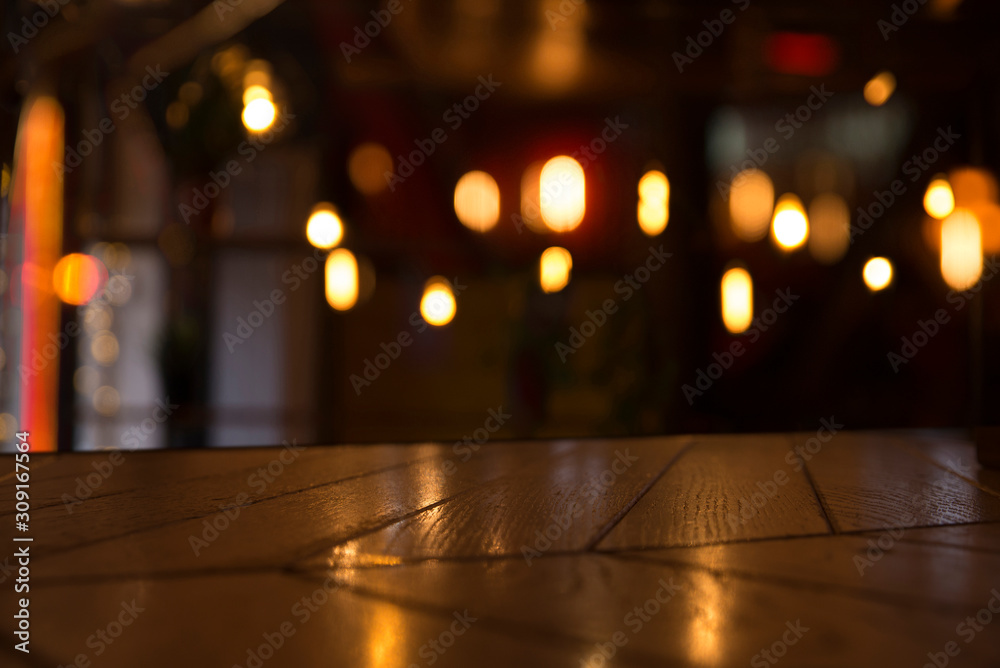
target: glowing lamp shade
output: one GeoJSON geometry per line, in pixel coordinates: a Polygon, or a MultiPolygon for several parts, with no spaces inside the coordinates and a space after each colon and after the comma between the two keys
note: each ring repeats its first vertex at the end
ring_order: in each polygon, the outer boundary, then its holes
{"type": "Polygon", "coordinates": [[[454,318],[456,311],[456,301],[450,283],[444,278],[440,276],[434,276],[426,282],[420,305],[420,314],[426,322],[435,326],[443,326],[449,323],[454,318]]]}
{"type": "Polygon", "coordinates": [[[90,255],[79,253],[71,253],[61,258],[53,269],[53,287],[57,296],[65,303],[75,305],[81,305],[89,302],[106,283],[108,276],[106,268],[101,261],[90,255]]]}
{"type": "Polygon", "coordinates": [[[645,173],[638,184],[639,201],[637,209],[637,217],[640,228],[647,236],[655,236],[663,232],[668,222],[669,214],[669,182],[665,174],[657,170],[652,170],[645,173]]]}
{"type": "Polygon", "coordinates": [[[893,277],[893,267],[891,263],[887,258],[881,257],[875,257],[868,260],[864,266],[862,274],[866,286],[873,292],[879,291],[889,286],[893,277]]]}
{"type": "Polygon", "coordinates": [[[572,258],[570,252],[561,247],[549,247],[541,255],[539,269],[540,273],[539,277],[542,290],[546,293],[553,293],[561,291],[569,283],[572,266],[572,258]]]}
{"type": "Polygon", "coordinates": [[[789,193],[781,196],[776,204],[772,221],[772,234],[777,245],[784,250],[789,251],[799,248],[806,242],[809,232],[809,224],[801,201],[796,195],[789,193]]]}
{"type": "Polygon", "coordinates": [[[938,177],[932,180],[928,186],[923,199],[924,210],[935,219],[944,219],[953,212],[955,205],[955,198],[950,184],[946,178],[938,177]]]}
{"type": "Polygon", "coordinates": [[[774,188],[771,179],[764,171],[751,169],[740,172],[733,178],[729,194],[729,211],[733,231],[738,238],[748,243],[763,239],[767,234],[774,206],[774,188]]]}
{"type": "Polygon", "coordinates": [[[887,71],[882,71],[877,74],[870,80],[866,84],[863,91],[864,99],[871,105],[877,107],[883,105],[891,96],[895,90],[896,86],[896,80],[893,74],[887,71]]]}
{"type": "Polygon", "coordinates": [[[724,273],[721,283],[721,299],[723,323],[729,332],[735,334],[741,333],[747,330],[752,322],[753,312],[753,289],[752,280],[747,270],[741,267],[733,267],[724,273]]]}
{"type": "Polygon", "coordinates": [[[585,174],[579,163],[573,158],[566,156],[558,156],[548,160],[541,169],[539,183],[540,192],[539,196],[542,221],[552,232],[568,232],[579,226],[583,219],[585,211],[585,174]]]}
{"type": "Polygon", "coordinates": [[[307,222],[306,229],[306,237],[314,247],[322,249],[330,249],[339,244],[343,237],[343,224],[331,204],[324,202],[315,206],[307,222]]]}
{"type": "Polygon", "coordinates": [[[980,278],[982,271],[982,235],[979,221],[972,212],[959,208],[942,222],[941,233],[941,248],[940,263],[942,275],[947,284],[955,290],[965,290],[973,286],[980,278]]]}
{"type": "Polygon", "coordinates": [[[272,101],[266,97],[259,97],[248,102],[244,107],[242,114],[242,119],[243,123],[248,130],[255,132],[262,132],[270,128],[274,121],[276,116],[276,109],[272,101]]]}
{"type": "Polygon", "coordinates": [[[325,290],[326,298],[331,307],[340,311],[350,310],[356,303],[358,298],[358,266],[355,256],[348,250],[341,247],[331,252],[325,263],[325,290]]]}
{"type": "Polygon", "coordinates": [[[499,220],[500,210],[500,197],[498,185],[491,175],[483,171],[472,171],[463,175],[456,184],[454,195],[454,208],[459,221],[466,227],[474,231],[482,233],[492,229],[499,220]]]}

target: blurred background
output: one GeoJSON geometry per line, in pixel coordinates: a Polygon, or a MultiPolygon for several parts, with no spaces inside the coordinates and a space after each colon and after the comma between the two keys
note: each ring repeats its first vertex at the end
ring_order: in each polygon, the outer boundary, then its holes
{"type": "Polygon", "coordinates": [[[785,0],[517,0],[410,0],[325,2],[318,0],[17,0],[4,6],[0,91],[2,183],[0,309],[0,427],[7,450],[17,430],[28,430],[36,450],[74,450],[505,438],[816,429],[822,417],[852,428],[972,425],[1000,421],[1000,288],[994,254],[1000,251],[1000,67],[997,4],[986,0],[814,3],[785,0]]]}

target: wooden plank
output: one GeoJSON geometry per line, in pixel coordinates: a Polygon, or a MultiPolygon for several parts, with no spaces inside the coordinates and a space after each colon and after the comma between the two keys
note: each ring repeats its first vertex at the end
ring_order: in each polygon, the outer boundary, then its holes
{"type": "MultiPolygon", "coordinates": [[[[941,651],[947,641],[957,640],[955,626],[990,602],[992,585],[979,579],[980,597],[969,597],[976,605],[943,611],[934,605],[914,606],[909,600],[901,604],[884,596],[860,597],[851,592],[735,576],[715,569],[585,554],[542,557],[529,568],[519,558],[478,561],[433,560],[389,568],[361,568],[348,572],[336,571],[349,586],[406,606],[451,609],[474,605],[483,618],[516,627],[535,628],[547,636],[579,639],[586,649],[559,665],[579,665],[592,657],[597,665],[598,644],[606,646],[619,631],[626,642],[616,652],[613,665],[630,661],[644,665],[768,665],[759,652],[781,640],[790,622],[809,628],[788,650],[784,665],[830,667],[881,665],[924,665],[927,652],[941,651]],[[679,588],[671,601],[650,603],[656,596],[667,597],[662,582],[679,588]],[[645,620],[635,611],[637,606],[646,614],[645,620]]],[[[1000,627],[994,624],[970,645],[962,643],[963,665],[988,665],[1000,640],[1000,627]]],[[[711,547],[714,554],[735,549],[735,544],[711,547]]],[[[799,539],[775,541],[792,551],[799,539]]]]}
{"type": "MultiPolygon", "coordinates": [[[[1000,498],[977,488],[959,476],[898,445],[898,437],[890,433],[855,433],[845,432],[838,435],[813,455],[806,465],[837,531],[860,531],[902,527],[929,526],[1000,520],[1000,498]]],[[[956,459],[961,458],[966,450],[956,448],[940,452],[956,459]]]]}
{"type": "Polygon", "coordinates": [[[808,481],[801,471],[787,461],[793,442],[785,436],[749,435],[721,437],[695,437],[696,443],[666,473],[608,536],[598,544],[598,549],[622,549],[705,544],[757,538],[829,533],[830,529],[808,481]]]}
{"type": "Polygon", "coordinates": [[[335,563],[352,563],[388,555],[411,559],[432,557],[522,555],[528,561],[545,552],[584,549],[623,512],[690,441],[687,437],[583,441],[566,457],[546,460],[524,471],[508,475],[476,488],[470,493],[319,555],[319,559],[335,563]]]}
{"type": "MultiPolygon", "coordinates": [[[[91,663],[77,663],[104,668],[190,666],[292,668],[331,666],[400,667],[434,665],[441,668],[532,666],[547,667],[564,664],[579,648],[537,636],[516,636],[483,622],[474,606],[444,610],[406,608],[369,597],[359,596],[330,582],[270,573],[32,588],[32,657],[45,657],[44,666],[70,665],[81,655],[91,663]],[[106,630],[121,618],[130,621],[112,638],[106,630]],[[100,629],[112,642],[108,644],[96,635],[100,629]],[[254,655],[265,658],[251,664],[254,655]]],[[[5,618],[11,597],[3,597],[5,618]]]]}
{"type": "MultiPolygon", "coordinates": [[[[404,466],[272,498],[240,508],[237,516],[228,517],[221,511],[207,517],[178,518],[170,524],[142,529],[108,540],[90,543],[53,554],[42,547],[34,566],[36,577],[81,577],[139,575],[209,569],[279,566],[364,532],[375,530],[463,491],[573,449],[574,442],[533,442],[517,444],[495,444],[487,446],[466,462],[458,464],[452,476],[445,473],[444,458],[419,459],[404,466]]],[[[119,527],[125,517],[132,518],[130,511],[115,504],[103,515],[92,512],[78,531],[104,533],[119,527]]],[[[217,494],[221,503],[232,499],[238,490],[202,490],[206,494],[217,494]]],[[[56,529],[36,521],[38,536],[51,535],[56,529]]],[[[179,497],[164,503],[183,505],[179,497]]],[[[442,446],[436,446],[438,454],[443,454],[442,446]]]]}
{"type": "MultiPolygon", "coordinates": [[[[699,547],[641,551],[619,555],[628,558],[674,565],[685,565],[748,580],[769,582],[802,590],[834,591],[847,595],[888,602],[907,607],[961,611],[970,606],[979,606],[984,592],[989,590],[995,574],[1000,570],[1000,551],[972,550],[945,542],[955,537],[941,534],[957,527],[934,528],[756,541],[699,547]],[[962,573],[961,577],[944,576],[928,578],[928,573],[949,574],[962,573]]],[[[964,525],[973,528],[992,526],[989,534],[991,541],[1000,538],[1000,525],[964,525]]]]}
{"type": "MultiPolygon", "coordinates": [[[[225,506],[260,502],[311,487],[334,484],[348,478],[370,474],[427,457],[440,457],[446,452],[443,446],[374,446],[368,447],[320,448],[313,450],[277,449],[267,448],[255,453],[251,465],[207,475],[198,475],[198,471],[187,469],[189,477],[171,478],[145,465],[141,458],[125,460],[106,481],[118,483],[124,491],[88,498],[78,503],[71,501],[34,509],[32,519],[46,537],[46,549],[54,551],[130,534],[177,521],[215,515],[225,506]]],[[[184,469],[167,466],[170,474],[181,474],[184,469]]],[[[239,464],[249,464],[251,460],[238,457],[239,464]]]]}

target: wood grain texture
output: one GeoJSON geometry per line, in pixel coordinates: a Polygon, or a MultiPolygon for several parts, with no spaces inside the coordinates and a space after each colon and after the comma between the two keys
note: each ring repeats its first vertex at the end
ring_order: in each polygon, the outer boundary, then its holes
{"type": "MultiPolygon", "coordinates": [[[[628,640],[614,659],[649,666],[680,665],[747,666],[761,650],[780,640],[790,624],[800,621],[808,630],[789,651],[782,665],[832,667],[894,665],[922,665],[928,651],[936,651],[955,636],[955,629],[969,610],[943,610],[934,605],[915,606],[908,601],[856,596],[856,592],[742,577],[704,567],[587,555],[544,556],[529,568],[518,559],[490,561],[431,561],[395,567],[337,571],[349,586],[406,606],[451,609],[474,604],[481,617],[515,627],[537,628],[549,637],[578,639],[589,651],[568,658],[562,665],[578,665],[598,651],[596,644],[608,642],[618,631],[628,640]],[[648,602],[663,588],[661,582],[678,587],[674,598],[657,606],[648,602]],[[636,607],[644,608],[646,620],[635,612],[636,607]]],[[[994,654],[1000,635],[999,626],[962,650],[969,665],[984,665],[994,654]]],[[[984,588],[976,610],[990,600],[989,587],[984,588]]],[[[729,552],[735,545],[722,545],[712,549],[729,552]]]]}
{"type": "Polygon", "coordinates": [[[379,557],[389,555],[414,559],[434,557],[521,555],[528,561],[538,554],[551,551],[581,550],[587,546],[626,509],[690,441],[685,438],[657,438],[625,441],[582,441],[561,457],[547,460],[548,466],[504,476],[475,488],[469,493],[341,546],[319,557],[332,563],[365,561],[367,555],[379,557]]]}
{"type": "MultiPolygon", "coordinates": [[[[573,443],[537,443],[487,448],[459,466],[451,476],[445,472],[443,457],[416,460],[406,465],[274,497],[239,508],[239,515],[228,520],[221,510],[209,516],[189,518],[182,516],[175,521],[51,554],[43,550],[35,566],[38,577],[89,577],[128,574],[136,575],[221,568],[276,567],[356,535],[382,527],[458,493],[565,452],[573,443]]],[[[129,512],[121,508],[116,512],[89,516],[87,526],[99,534],[117,529],[118,514],[129,512]]],[[[238,490],[231,490],[223,497],[232,500],[238,490]]],[[[45,523],[38,523],[38,532],[47,531],[45,523]]]]}
{"type": "MultiPolygon", "coordinates": [[[[839,434],[805,463],[837,531],[876,530],[897,527],[930,526],[1000,520],[1000,498],[980,489],[961,477],[898,445],[897,436],[847,432],[839,434]]],[[[953,451],[951,457],[960,456],[953,451]]]]}
{"type": "Polygon", "coordinates": [[[829,527],[806,477],[785,460],[792,448],[788,437],[754,436],[695,438],[695,444],[680,458],[599,545],[597,549],[622,549],[705,544],[755,538],[829,533],[829,527]]]}

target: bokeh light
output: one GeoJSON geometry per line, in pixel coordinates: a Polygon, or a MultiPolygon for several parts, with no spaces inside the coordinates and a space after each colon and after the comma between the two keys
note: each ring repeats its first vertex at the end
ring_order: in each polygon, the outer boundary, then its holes
{"type": "Polygon", "coordinates": [[[114,415],[118,412],[121,403],[119,392],[113,387],[106,385],[97,388],[94,392],[92,399],[92,403],[96,411],[103,416],[109,417],[114,415]]]}
{"type": "Polygon", "coordinates": [[[500,195],[498,185],[491,175],[483,171],[470,171],[462,176],[456,184],[454,194],[454,207],[456,215],[461,223],[466,227],[477,232],[485,232],[493,228],[499,220],[500,210],[500,195]]]}
{"type": "Polygon", "coordinates": [[[53,287],[58,297],[65,303],[76,305],[81,305],[87,303],[103,288],[108,276],[107,269],[101,261],[91,255],[80,253],[71,253],[61,258],[53,269],[53,287]]]}
{"type": "Polygon", "coordinates": [[[929,183],[923,199],[924,210],[933,218],[942,219],[951,214],[955,206],[955,199],[951,186],[946,178],[942,177],[936,177],[929,183]]]}
{"type": "Polygon", "coordinates": [[[558,156],[548,160],[541,169],[539,183],[539,196],[542,221],[553,232],[568,232],[579,226],[583,219],[586,207],[585,186],[585,174],[579,163],[573,158],[566,156],[558,156]]]}
{"type": "Polygon", "coordinates": [[[276,117],[276,109],[272,101],[269,99],[261,97],[250,101],[244,108],[242,114],[242,121],[246,128],[254,132],[262,132],[270,128],[276,117]]]}
{"type": "Polygon", "coordinates": [[[91,342],[90,350],[93,357],[101,366],[109,366],[113,364],[117,361],[119,354],[119,344],[115,335],[111,332],[107,330],[102,330],[95,334],[91,342]]]}
{"type": "Polygon", "coordinates": [[[799,248],[806,242],[809,232],[808,220],[800,199],[791,192],[781,196],[774,208],[774,216],[772,222],[772,232],[774,239],[780,248],[789,251],[799,248]]]}
{"type": "Polygon", "coordinates": [[[864,87],[863,94],[866,101],[871,105],[877,107],[883,105],[891,97],[895,90],[896,86],[896,80],[893,74],[888,71],[882,71],[869,80],[864,87]]]}
{"type": "Polygon", "coordinates": [[[449,323],[454,318],[457,306],[451,285],[444,277],[436,276],[427,281],[420,303],[420,312],[425,321],[434,326],[443,326],[449,323]]]}
{"type": "Polygon", "coordinates": [[[308,240],[315,248],[328,249],[335,247],[342,240],[344,231],[342,222],[331,203],[322,202],[314,206],[306,225],[306,235],[308,240]]]}
{"type": "Polygon", "coordinates": [[[539,266],[539,275],[540,285],[544,293],[553,293],[561,291],[569,283],[572,266],[572,255],[563,247],[549,247],[541,255],[539,266]]]}
{"type": "Polygon", "coordinates": [[[735,334],[741,333],[747,330],[752,322],[753,314],[753,289],[752,280],[748,271],[744,267],[737,266],[725,271],[721,281],[721,299],[723,323],[729,332],[735,334]]]}
{"type": "Polygon", "coordinates": [[[355,188],[360,192],[369,196],[380,193],[387,188],[388,182],[385,175],[393,173],[394,167],[392,157],[386,148],[380,144],[372,142],[366,142],[355,147],[348,157],[348,175],[355,188]]]}
{"type": "Polygon", "coordinates": [[[840,260],[846,253],[850,244],[850,215],[848,207],[843,198],[832,192],[819,195],[810,202],[808,213],[809,225],[808,250],[816,260],[824,264],[832,264],[840,260]]]}
{"type": "Polygon", "coordinates": [[[982,241],[980,225],[973,213],[965,209],[958,208],[942,222],[941,237],[940,265],[943,278],[949,286],[956,290],[967,290],[978,281],[982,272],[982,241]]]}
{"type": "Polygon", "coordinates": [[[647,236],[655,236],[663,232],[669,220],[669,181],[664,173],[657,170],[650,170],[643,175],[638,184],[639,201],[637,209],[637,218],[641,229],[647,236]]]}
{"type": "Polygon", "coordinates": [[[729,211],[733,231],[738,238],[747,242],[759,241],[767,235],[774,205],[774,187],[770,178],[763,170],[751,169],[740,172],[733,178],[729,194],[729,211]]]}
{"type": "Polygon", "coordinates": [[[868,260],[864,266],[862,274],[864,282],[869,289],[874,292],[879,291],[885,288],[891,283],[893,276],[893,268],[891,263],[887,258],[881,257],[875,257],[868,260]]]}
{"type": "Polygon", "coordinates": [[[346,311],[353,307],[357,302],[359,290],[358,271],[357,261],[352,252],[344,248],[338,248],[330,253],[325,263],[325,292],[327,301],[335,310],[346,311]]]}

